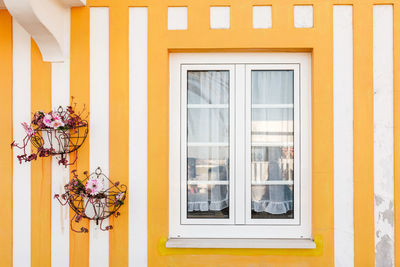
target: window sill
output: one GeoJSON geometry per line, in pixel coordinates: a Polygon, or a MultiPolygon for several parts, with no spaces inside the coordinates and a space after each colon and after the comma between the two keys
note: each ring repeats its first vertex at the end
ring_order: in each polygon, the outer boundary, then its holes
{"type": "Polygon", "coordinates": [[[261,239],[253,238],[249,239],[225,238],[169,238],[166,243],[166,248],[251,248],[258,249],[262,248],[267,249],[315,249],[316,247],[314,240],[310,239],[261,239]]]}

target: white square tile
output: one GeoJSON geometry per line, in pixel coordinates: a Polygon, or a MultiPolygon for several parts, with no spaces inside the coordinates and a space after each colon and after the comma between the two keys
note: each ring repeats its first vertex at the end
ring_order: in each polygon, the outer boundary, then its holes
{"type": "Polygon", "coordinates": [[[210,7],[210,28],[213,29],[229,29],[230,27],[230,7],[224,7],[218,6],[220,7],[210,7]]]}
{"type": "Polygon", "coordinates": [[[253,6],[253,28],[259,29],[268,28],[272,28],[272,10],[271,6],[253,6]]]}
{"type": "Polygon", "coordinates": [[[188,16],[187,18],[187,7],[168,7],[168,30],[187,30],[188,26],[187,25],[188,16]]]}
{"type": "Polygon", "coordinates": [[[298,5],[294,6],[294,24],[295,28],[312,28],[313,26],[313,6],[311,5],[298,5]]]}

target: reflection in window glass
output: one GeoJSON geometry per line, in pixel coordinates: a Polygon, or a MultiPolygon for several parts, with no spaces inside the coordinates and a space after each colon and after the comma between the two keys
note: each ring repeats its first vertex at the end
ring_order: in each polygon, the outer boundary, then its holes
{"type": "Polygon", "coordinates": [[[188,118],[188,142],[201,142],[220,143],[229,142],[229,112],[228,108],[218,108],[206,107],[204,108],[188,108],[187,114],[188,118]]]}
{"type": "Polygon", "coordinates": [[[229,218],[229,107],[229,71],[188,71],[187,76],[187,187],[187,218],[229,218]]]}
{"type": "Polygon", "coordinates": [[[294,161],[294,139],[293,106],[294,102],[293,95],[294,91],[292,70],[252,70],[251,90],[252,100],[251,114],[252,118],[251,123],[251,177],[252,185],[251,189],[252,201],[251,206],[253,219],[293,218],[293,199],[294,161]]]}

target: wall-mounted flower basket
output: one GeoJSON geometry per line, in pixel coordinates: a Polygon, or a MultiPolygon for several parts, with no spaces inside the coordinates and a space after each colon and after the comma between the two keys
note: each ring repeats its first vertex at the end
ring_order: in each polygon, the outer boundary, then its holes
{"type": "Polygon", "coordinates": [[[30,125],[26,123],[21,123],[26,132],[26,135],[21,146],[14,141],[11,145],[11,148],[16,147],[23,150],[23,154],[17,156],[20,163],[35,160],[39,157],[45,157],[57,155],[60,156],[58,163],[66,166],[75,163],[68,163],[66,155],[74,151],[78,150],[86,139],[88,134],[88,124],[86,120],[82,118],[82,114],[85,110],[79,113],[76,113],[73,107],[70,106],[64,109],[60,106],[57,110],[46,113],[39,111],[35,113],[30,125]],[[26,152],[26,148],[29,144],[30,142],[35,147],[29,156],[26,152]]]}
{"type": "Polygon", "coordinates": [[[127,189],[126,186],[117,182],[113,183],[108,177],[104,175],[99,166],[94,173],[88,175],[88,172],[84,172],[85,178],[86,179],[80,180],[75,170],[72,171],[74,178],[69,183],[64,186],[65,190],[65,194],[53,196],[64,206],[68,204],[75,213],[70,223],[71,230],[81,233],[87,233],[88,229],[82,227],[78,230],[74,229],[73,224],[78,223],[83,219],[94,220],[101,230],[105,231],[113,229],[112,225],[103,226],[103,221],[112,215],[117,217],[121,214],[117,211],[124,203],[127,189]],[[108,189],[106,185],[109,185],[108,189]]]}

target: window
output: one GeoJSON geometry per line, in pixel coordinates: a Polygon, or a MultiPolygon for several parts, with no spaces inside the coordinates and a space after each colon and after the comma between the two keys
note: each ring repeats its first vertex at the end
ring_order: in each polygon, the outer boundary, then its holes
{"type": "Polygon", "coordinates": [[[311,86],[310,55],[306,53],[178,53],[170,55],[170,141],[169,232],[170,238],[286,238],[311,239],[311,86]]]}

